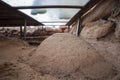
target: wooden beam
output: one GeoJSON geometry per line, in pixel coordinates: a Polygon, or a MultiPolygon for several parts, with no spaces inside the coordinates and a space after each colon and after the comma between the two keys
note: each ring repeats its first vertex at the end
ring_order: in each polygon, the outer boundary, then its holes
{"type": "Polygon", "coordinates": [[[59,25],[56,24],[54,25],[43,25],[46,26],[66,26],[64,25],[57,24],[59,25]]]}
{"type": "Polygon", "coordinates": [[[44,21],[41,23],[67,23],[69,21],[44,21]]]}
{"type": "Polygon", "coordinates": [[[84,14],[98,3],[103,0],[91,0],[83,7],[85,8],[81,8],[83,9],[79,11],[76,15],[71,18],[71,20],[65,25],[69,26],[79,18],[84,14]]]}
{"type": "Polygon", "coordinates": [[[74,5],[76,6],[72,5],[47,5],[45,6],[21,6],[15,7],[13,8],[20,9],[35,9],[39,8],[37,9],[46,8],[69,8],[80,9],[84,7],[82,6],[78,6],[74,5]]]}

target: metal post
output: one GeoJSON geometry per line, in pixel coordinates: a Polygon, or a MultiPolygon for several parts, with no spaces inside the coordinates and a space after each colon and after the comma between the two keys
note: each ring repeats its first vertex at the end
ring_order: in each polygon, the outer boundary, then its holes
{"type": "Polygon", "coordinates": [[[20,26],[20,37],[22,40],[22,26],[20,26]]]}
{"type": "Polygon", "coordinates": [[[24,39],[26,39],[26,33],[27,21],[25,19],[24,28],[24,39]]]}
{"type": "Polygon", "coordinates": [[[70,26],[68,26],[68,32],[70,32],[70,26]]]}
{"type": "Polygon", "coordinates": [[[44,31],[43,25],[42,27],[42,31],[44,31]]]}
{"type": "Polygon", "coordinates": [[[77,24],[76,36],[79,36],[81,31],[81,18],[79,18],[77,24]]]}

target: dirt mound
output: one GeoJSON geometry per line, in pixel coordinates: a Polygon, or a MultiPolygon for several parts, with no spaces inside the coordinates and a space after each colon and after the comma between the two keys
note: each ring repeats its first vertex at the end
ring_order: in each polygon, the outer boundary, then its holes
{"type": "Polygon", "coordinates": [[[13,39],[1,38],[0,41],[0,80],[61,80],[53,76],[47,75],[42,75],[38,72],[31,68],[29,65],[25,64],[25,62],[28,58],[29,57],[33,55],[36,48],[34,47],[29,46],[27,43],[21,40],[17,39],[13,39]]]}
{"type": "Polygon", "coordinates": [[[112,78],[115,72],[112,65],[106,62],[103,57],[101,57],[97,51],[88,43],[81,38],[76,37],[73,35],[65,33],[57,33],[59,34],[55,34],[48,38],[44,41],[42,43],[38,48],[36,51],[36,53],[32,56],[28,62],[30,65],[38,71],[44,74],[50,74],[59,77],[71,77],[75,80],[76,78],[77,80],[81,77],[85,77],[83,78],[87,80],[90,79],[105,80],[109,79],[108,80],[112,78]]]}
{"type": "Polygon", "coordinates": [[[106,36],[110,31],[112,27],[113,23],[109,21],[103,20],[98,20],[98,21],[87,23],[81,32],[81,36],[88,39],[96,39],[106,36]]]}
{"type": "Polygon", "coordinates": [[[116,76],[111,80],[119,80],[120,78],[120,74],[116,75],[118,76],[116,76]]]}
{"type": "Polygon", "coordinates": [[[19,39],[11,38],[0,38],[0,47],[7,46],[12,46],[10,47],[15,46],[29,46],[26,42],[19,39]]]}
{"type": "Polygon", "coordinates": [[[20,56],[24,56],[21,58],[25,58],[33,49],[34,51],[34,48],[30,46],[24,41],[18,39],[14,39],[0,38],[0,51],[1,55],[0,53],[0,59],[8,60],[12,61],[10,60],[15,60],[15,61],[20,58],[22,57],[20,56]]]}
{"type": "Polygon", "coordinates": [[[109,40],[111,39],[108,40],[104,41],[106,40],[94,41],[88,41],[99,53],[100,55],[104,57],[104,59],[115,66],[118,71],[120,71],[120,48],[119,50],[120,46],[120,43],[116,41],[117,42],[113,42],[109,40]]]}
{"type": "Polygon", "coordinates": [[[40,80],[39,74],[32,69],[28,66],[22,63],[11,62],[5,61],[0,61],[0,80],[40,80]]]}
{"type": "Polygon", "coordinates": [[[112,26],[113,23],[109,21],[99,20],[100,21],[91,22],[93,23],[88,23],[83,29],[81,33],[81,34],[80,38],[82,36],[84,39],[85,40],[94,47],[101,56],[103,56],[106,61],[112,64],[116,67],[116,70],[120,71],[120,51],[119,46],[120,48],[120,42],[118,38],[116,38],[116,35],[120,36],[118,35],[120,35],[119,33],[120,29],[119,31],[119,26],[117,25],[112,26]],[[95,38],[100,38],[96,40],[95,39],[91,39],[92,37],[95,38]],[[109,31],[109,34],[105,35],[104,34],[108,33],[109,31]],[[104,37],[102,36],[103,34],[104,36],[104,37]],[[88,38],[90,39],[87,39],[88,38]]]}

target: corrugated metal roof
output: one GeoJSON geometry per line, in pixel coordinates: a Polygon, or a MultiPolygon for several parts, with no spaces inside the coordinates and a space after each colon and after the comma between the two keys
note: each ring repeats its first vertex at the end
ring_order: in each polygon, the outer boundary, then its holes
{"type": "Polygon", "coordinates": [[[21,12],[14,8],[2,1],[0,1],[0,26],[24,26],[25,22],[25,19],[27,24],[26,25],[28,26],[33,25],[31,26],[44,25],[31,17],[21,12]]]}
{"type": "Polygon", "coordinates": [[[42,22],[46,25],[47,25],[49,24],[47,23],[45,23],[43,22],[49,22],[53,21],[51,22],[59,21],[59,23],[49,23],[50,25],[61,24],[61,25],[65,25],[67,21],[68,21],[80,10],[81,10],[82,7],[84,7],[84,5],[88,3],[91,0],[2,0],[4,1],[12,6],[17,8],[21,11],[28,15],[29,15],[35,19],[41,22],[42,22]],[[60,23],[62,21],[64,21],[64,23],[60,23]]]}

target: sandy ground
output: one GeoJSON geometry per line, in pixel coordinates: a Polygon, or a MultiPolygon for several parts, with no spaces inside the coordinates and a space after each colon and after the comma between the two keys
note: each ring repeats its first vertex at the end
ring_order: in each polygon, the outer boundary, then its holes
{"type": "Polygon", "coordinates": [[[27,64],[24,62],[27,61],[29,57],[31,57],[36,49],[36,47],[31,46],[26,43],[26,42],[22,40],[16,39],[1,38],[0,41],[0,80],[61,80],[53,76],[48,75],[44,75],[44,76],[40,73],[33,69],[27,64]]]}
{"type": "Polygon", "coordinates": [[[24,56],[28,56],[29,53],[35,49],[35,47],[30,46],[24,41],[17,39],[9,39],[5,38],[7,39],[4,38],[2,39],[0,39],[0,51],[1,55],[0,53],[0,59],[11,60],[16,60],[20,59],[20,58],[22,55],[24,59],[24,56]]]}
{"type": "Polygon", "coordinates": [[[104,57],[105,60],[114,65],[117,70],[120,71],[120,48],[119,50],[120,46],[120,42],[119,41],[115,39],[115,35],[112,33],[107,36],[103,38],[100,38],[102,39],[95,41],[97,40],[88,40],[84,39],[88,42],[90,42],[88,43],[92,45],[90,46],[92,46],[98,51],[100,55],[104,57]]]}
{"type": "Polygon", "coordinates": [[[24,41],[16,39],[10,39],[4,38],[0,39],[0,80],[119,80],[119,48],[119,44],[115,43],[111,43],[107,41],[104,40],[104,43],[100,41],[95,42],[85,40],[82,38],[77,37],[71,34],[65,33],[59,33],[53,35],[49,37],[41,43],[41,45],[37,47],[34,47],[29,45],[24,41]]]}
{"type": "Polygon", "coordinates": [[[35,53],[28,61],[28,62],[31,66],[31,67],[40,72],[43,74],[49,74],[55,76],[59,78],[62,78],[72,80],[77,80],[81,78],[83,79],[81,80],[109,80],[117,74],[117,72],[118,71],[114,70],[114,66],[105,60],[99,53],[96,49],[87,42],[81,38],[76,37],[73,35],[66,33],[58,33],[60,34],[55,34],[48,38],[39,46],[35,52],[35,53]]]}

